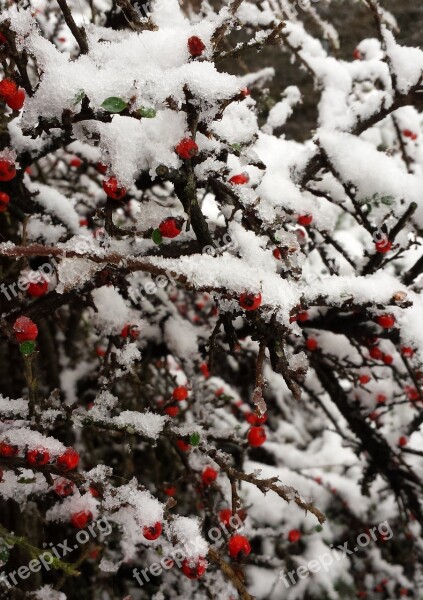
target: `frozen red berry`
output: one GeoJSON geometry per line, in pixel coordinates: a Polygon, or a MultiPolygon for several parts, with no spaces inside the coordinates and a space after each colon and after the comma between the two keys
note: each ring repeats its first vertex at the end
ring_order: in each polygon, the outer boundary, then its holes
{"type": "Polygon", "coordinates": [[[0,158],[0,181],[6,182],[12,180],[16,175],[16,169],[15,165],[12,161],[5,158],[0,158]]]}
{"type": "Polygon", "coordinates": [[[376,360],[381,360],[382,358],[382,352],[379,347],[375,346],[370,348],[369,353],[370,357],[376,360]]]}
{"type": "Polygon", "coordinates": [[[142,531],[143,535],[147,540],[152,541],[156,540],[161,535],[162,531],[162,525],[160,522],[156,522],[153,526],[148,526],[150,527],[145,526],[142,531]]]}
{"type": "Polygon", "coordinates": [[[210,376],[210,372],[208,364],[205,362],[204,362],[200,364],[199,368],[201,372],[206,379],[210,376]]]}
{"type": "Polygon", "coordinates": [[[98,173],[103,174],[103,175],[106,174],[108,167],[102,163],[101,162],[97,162],[95,167],[98,173]]]}
{"type": "Polygon", "coordinates": [[[412,358],[414,354],[414,352],[413,348],[406,346],[402,346],[401,349],[401,353],[403,357],[408,358],[412,358]]]}
{"type": "Polygon", "coordinates": [[[257,310],[260,306],[262,301],[262,296],[260,293],[256,294],[246,292],[242,293],[239,299],[239,304],[244,310],[249,311],[257,310]]]}
{"type": "Polygon", "coordinates": [[[244,535],[236,534],[229,539],[228,544],[228,551],[232,559],[239,560],[251,553],[251,548],[250,544],[248,540],[244,535]]]}
{"type": "Polygon", "coordinates": [[[201,56],[204,50],[205,50],[205,46],[201,39],[197,36],[193,36],[188,39],[188,50],[192,57],[196,57],[201,56]]]}
{"type": "Polygon", "coordinates": [[[56,494],[63,498],[69,496],[73,494],[76,488],[73,482],[66,479],[57,479],[54,485],[54,490],[56,494]]]}
{"type": "Polygon", "coordinates": [[[313,219],[312,215],[306,214],[298,216],[297,221],[298,224],[304,227],[306,227],[310,225],[312,223],[313,219]]]}
{"type": "Polygon", "coordinates": [[[275,248],[273,251],[273,255],[275,259],[280,260],[281,260],[282,256],[281,251],[279,248],[275,248]]]}
{"type": "Polygon", "coordinates": [[[387,329],[391,328],[395,325],[396,321],[394,315],[390,314],[382,314],[384,315],[380,315],[376,318],[376,322],[383,328],[387,329]]]}
{"type": "Polygon", "coordinates": [[[120,335],[123,338],[127,338],[136,339],[140,336],[140,331],[137,325],[126,324],[122,329],[120,335]]]}
{"type": "Polygon", "coordinates": [[[227,509],[223,509],[219,511],[218,516],[220,522],[227,527],[230,525],[230,521],[232,517],[232,510],[228,508],[227,509]]]}
{"type": "Polygon", "coordinates": [[[127,193],[126,188],[119,183],[116,177],[113,176],[103,181],[103,188],[107,195],[109,197],[113,199],[118,200],[122,199],[127,193]]]}
{"type": "Polygon", "coordinates": [[[307,349],[312,352],[318,349],[318,341],[314,338],[312,337],[307,339],[305,343],[307,349]]]}
{"type": "Polygon", "coordinates": [[[195,141],[191,138],[183,138],[178,144],[175,148],[175,150],[179,157],[183,159],[188,160],[192,158],[197,155],[199,150],[197,145],[195,141]]]}
{"type": "Polygon", "coordinates": [[[43,448],[39,448],[37,449],[29,450],[26,455],[26,459],[29,465],[38,467],[43,466],[49,463],[51,458],[50,454],[47,449],[43,448]]]}
{"type": "Polygon", "coordinates": [[[7,193],[1,192],[0,193],[0,213],[3,212],[5,212],[8,208],[9,203],[10,201],[10,197],[7,193]]]}
{"type": "Polygon", "coordinates": [[[398,441],[398,446],[403,447],[407,445],[408,441],[407,437],[405,436],[401,436],[398,441]]]}
{"type": "Polygon", "coordinates": [[[163,238],[168,238],[172,239],[180,235],[182,231],[180,221],[172,217],[168,217],[160,223],[159,228],[160,233],[163,238]]]}
{"type": "Polygon", "coordinates": [[[382,361],[383,359],[384,364],[389,365],[391,365],[393,362],[393,356],[388,354],[383,354],[382,361]]]}
{"type": "Polygon", "coordinates": [[[297,529],[293,529],[289,531],[288,535],[288,539],[290,543],[294,543],[298,542],[301,538],[301,534],[299,530],[297,529]]]}
{"type": "Polygon", "coordinates": [[[173,405],[166,407],[164,410],[165,414],[166,414],[171,417],[174,418],[178,415],[180,411],[179,407],[175,405],[173,405]]]}
{"type": "Polygon", "coordinates": [[[75,449],[71,448],[67,448],[65,452],[60,456],[58,457],[57,462],[57,466],[62,470],[67,471],[75,469],[78,466],[80,458],[79,453],[75,449]]]}
{"type": "Polygon", "coordinates": [[[93,518],[93,514],[88,510],[83,510],[78,512],[71,515],[70,522],[74,528],[79,529],[83,529],[91,522],[93,518]]]}
{"type": "Polygon", "coordinates": [[[6,78],[0,81],[0,98],[6,101],[11,97],[12,97],[16,94],[18,90],[18,86],[17,85],[13,80],[6,78]]]}
{"type": "Polygon", "coordinates": [[[42,276],[40,276],[37,281],[29,283],[27,290],[27,294],[32,297],[40,297],[44,295],[48,292],[48,281],[42,276]]]}
{"type": "Polygon", "coordinates": [[[71,167],[78,168],[82,165],[82,162],[80,158],[76,157],[75,157],[71,159],[70,163],[69,163],[71,167]]]}
{"type": "Polygon", "coordinates": [[[248,183],[250,179],[248,173],[244,172],[243,173],[237,174],[233,176],[229,179],[229,182],[235,185],[243,185],[248,183]]]}
{"type": "Polygon", "coordinates": [[[36,339],[38,334],[38,329],[36,325],[32,320],[27,317],[22,316],[18,318],[14,323],[13,328],[15,335],[16,340],[20,343],[26,341],[32,341],[36,339]]]}
{"type": "Polygon", "coordinates": [[[252,425],[260,425],[266,422],[267,420],[267,415],[265,414],[261,416],[259,416],[255,413],[251,412],[249,412],[245,414],[245,418],[248,423],[252,425]]]}
{"type": "Polygon", "coordinates": [[[265,443],[266,439],[266,434],[264,428],[259,426],[252,426],[248,432],[247,437],[248,442],[251,447],[260,447],[265,443]]]}
{"type": "Polygon", "coordinates": [[[186,400],[188,396],[188,389],[184,386],[179,386],[174,389],[172,393],[173,399],[179,402],[180,401],[186,400]]]}
{"type": "Polygon", "coordinates": [[[218,474],[216,470],[212,467],[208,466],[203,471],[201,476],[202,482],[205,485],[211,485],[217,478],[218,474]]]}
{"type": "Polygon", "coordinates": [[[11,458],[17,455],[19,451],[19,450],[18,446],[10,444],[4,441],[3,441],[1,442],[0,443],[0,456],[7,458],[11,458]]]}
{"type": "Polygon", "coordinates": [[[388,239],[384,239],[379,241],[375,243],[375,247],[377,252],[382,254],[387,253],[392,249],[392,243],[388,239]]]}
{"type": "Polygon", "coordinates": [[[353,58],[356,60],[362,60],[362,55],[360,51],[356,48],[353,53],[353,58]]]}
{"type": "Polygon", "coordinates": [[[176,440],[176,444],[179,450],[183,452],[186,452],[190,450],[191,446],[190,444],[181,439],[176,440]]]}
{"type": "Polygon", "coordinates": [[[403,129],[403,133],[402,131],[404,137],[407,137],[412,138],[413,136],[413,132],[409,129],[405,129],[404,131],[403,129]]]}
{"type": "Polygon", "coordinates": [[[207,560],[203,557],[195,558],[186,558],[183,560],[181,569],[185,576],[193,580],[200,578],[205,572],[207,568],[207,560]]]}
{"type": "Polygon", "coordinates": [[[370,376],[366,374],[363,374],[359,376],[359,381],[361,385],[364,385],[370,382],[371,378],[370,376]]]}
{"type": "Polygon", "coordinates": [[[172,486],[170,486],[166,488],[165,487],[164,492],[167,496],[171,497],[175,496],[177,489],[176,491],[176,487],[172,486]]]}
{"type": "Polygon", "coordinates": [[[248,87],[244,87],[246,88],[242,88],[240,91],[241,94],[244,98],[250,96],[251,94],[251,92],[248,87]]]}
{"type": "Polygon", "coordinates": [[[382,405],[386,403],[387,399],[386,395],[382,394],[378,394],[376,398],[376,400],[377,404],[382,405]]]}
{"type": "Polygon", "coordinates": [[[12,110],[16,111],[20,111],[22,108],[24,104],[25,100],[26,97],[25,92],[23,89],[18,89],[18,90],[15,94],[11,96],[6,99],[6,103],[12,110]]]}

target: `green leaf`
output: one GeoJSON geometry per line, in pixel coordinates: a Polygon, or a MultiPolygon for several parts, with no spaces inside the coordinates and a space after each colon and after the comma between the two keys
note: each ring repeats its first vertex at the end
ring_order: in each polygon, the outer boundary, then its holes
{"type": "Polygon", "coordinates": [[[29,340],[21,343],[19,347],[20,351],[23,356],[28,356],[32,354],[34,352],[36,345],[35,341],[29,341],[29,340]]]}
{"type": "Polygon", "coordinates": [[[321,525],[317,525],[316,527],[315,525],[315,531],[317,532],[321,532],[323,529],[321,525]]]}
{"type": "Polygon", "coordinates": [[[73,100],[72,105],[76,105],[80,103],[82,101],[86,94],[85,93],[81,88],[75,96],[73,100]]]}
{"type": "Polygon", "coordinates": [[[231,149],[235,151],[236,152],[240,152],[242,151],[242,147],[241,144],[237,143],[235,143],[230,145],[231,149]]]}
{"type": "Polygon", "coordinates": [[[127,107],[127,103],[122,99],[118,97],[109,97],[105,99],[101,106],[107,111],[113,113],[119,113],[123,111],[127,107]]]}
{"type": "Polygon", "coordinates": [[[152,233],[152,239],[156,245],[160,245],[162,243],[163,239],[159,229],[154,229],[152,233]]]}
{"type": "Polygon", "coordinates": [[[9,558],[9,550],[6,545],[1,545],[0,548],[0,564],[6,564],[9,558]]]}
{"type": "Polygon", "coordinates": [[[200,435],[196,432],[190,435],[190,444],[193,446],[198,446],[198,445],[200,441],[200,435]]]}
{"type": "Polygon", "coordinates": [[[157,112],[154,108],[148,107],[142,107],[136,111],[138,112],[138,113],[141,117],[146,118],[152,118],[156,117],[157,113],[157,112]]]}

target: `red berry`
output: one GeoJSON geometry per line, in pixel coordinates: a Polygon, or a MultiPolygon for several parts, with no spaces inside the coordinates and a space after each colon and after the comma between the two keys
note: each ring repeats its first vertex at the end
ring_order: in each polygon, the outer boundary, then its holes
{"type": "Polygon", "coordinates": [[[391,241],[390,241],[386,239],[376,242],[375,247],[377,252],[382,253],[382,254],[387,253],[392,249],[392,245],[391,241]]]}
{"type": "Polygon", "coordinates": [[[122,338],[126,338],[130,337],[132,339],[136,339],[139,337],[140,333],[138,326],[136,325],[126,324],[121,331],[120,335],[122,338]]]}
{"type": "Polygon", "coordinates": [[[87,525],[93,518],[93,514],[89,510],[84,510],[77,513],[71,515],[70,523],[77,529],[84,529],[87,525]]]}
{"type": "Polygon", "coordinates": [[[205,572],[207,567],[207,562],[204,557],[200,557],[196,559],[190,558],[186,558],[183,560],[181,569],[185,576],[192,580],[200,578],[205,572]]]}
{"type": "Polygon", "coordinates": [[[48,281],[44,277],[40,276],[38,281],[30,283],[27,289],[27,294],[32,297],[40,297],[44,295],[48,292],[48,281]]]}
{"type": "Polygon", "coordinates": [[[398,445],[401,447],[403,447],[407,445],[408,441],[406,436],[401,436],[398,441],[398,445]]]}
{"type": "Polygon", "coordinates": [[[164,409],[164,413],[173,418],[177,416],[179,413],[179,407],[177,406],[169,406],[164,409]]]}
{"type": "Polygon", "coordinates": [[[161,535],[162,531],[162,525],[160,522],[156,522],[153,526],[147,527],[147,526],[143,528],[143,535],[147,540],[152,541],[156,540],[161,535]]]}
{"type": "Polygon", "coordinates": [[[372,421],[376,422],[379,418],[379,414],[375,411],[371,411],[373,412],[369,413],[368,418],[372,421]]]}
{"type": "Polygon", "coordinates": [[[414,354],[414,350],[412,349],[414,348],[402,346],[404,347],[401,347],[401,354],[406,358],[412,358],[414,354]]]}
{"type": "Polygon", "coordinates": [[[251,95],[251,93],[248,87],[247,87],[240,89],[240,92],[243,97],[247,97],[251,95]]]}
{"type": "Polygon", "coordinates": [[[309,351],[314,351],[318,349],[318,343],[316,339],[314,338],[308,338],[305,343],[306,347],[309,351]]]}
{"type": "Polygon", "coordinates": [[[97,162],[95,167],[98,173],[103,174],[103,175],[106,174],[108,168],[107,165],[102,164],[101,162],[97,162]]]}
{"type": "Polygon", "coordinates": [[[297,321],[304,322],[308,320],[309,316],[307,311],[302,311],[298,313],[297,312],[296,319],[297,321]]]}
{"type": "Polygon", "coordinates": [[[176,487],[172,486],[169,487],[164,489],[164,493],[168,496],[171,497],[175,496],[177,489],[176,491],[176,487]]]}
{"type": "Polygon", "coordinates": [[[37,449],[29,450],[26,455],[26,459],[29,465],[34,466],[44,466],[50,462],[50,454],[47,449],[42,448],[37,449]]]}
{"type": "Polygon", "coordinates": [[[159,228],[158,228],[162,237],[167,238],[174,238],[180,235],[182,229],[180,225],[180,221],[172,217],[168,217],[160,223],[159,228]]]}
{"type": "Polygon", "coordinates": [[[259,416],[256,414],[252,412],[247,412],[249,413],[245,413],[245,418],[248,423],[252,425],[260,425],[266,422],[267,420],[267,415],[265,414],[261,416],[259,416]]]}
{"type": "Polygon", "coordinates": [[[58,457],[57,462],[57,466],[62,470],[68,471],[74,469],[78,466],[80,457],[78,452],[72,448],[68,448],[62,455],[58,457]]]}
{"type": "Polygon", "coordinates": [[[196,57],[201,56],[204,50],[205,50],[205,46],[201,39],[197,36],[193,36],[188,39],[188,49],[191,56],[196,57]]]}
{"type": "Polygon", "coordinates": [[[232,510],[228,508],[229,509],[224,509],[220,510],[218,515],[219,519],[220,522],[226,526],[226,527],[230,525],[230,520],[232,516],[232,510]]]}
{"type": "Polygon", "coordinates": [[[205,362],[203,362],[199,367],[200,370],[205,378],[208,378],[210,375],[210,371],[207,363],[205,362]]]}
{"type": "Polygon", "coordinates": [[[16,340],[20,343],[26,341],[32,341],[36,339],[38,334],[38,329],[35,323],[32,322],[32,320],[26,317],[19,317],[15,322],[13,326],[13,331],[14,329],[16,340]]]}
{"type": "Polygon", "coordinates": [[[82,164],[82,160],[77,157],[71,159],[70,164],[71,167],[79,168],[82,164]]]}
{"type": "Polygon", "coordinates": [[[18,446],[12,445],[8,443],[3,441],[4,442],[0,442],[0,456],[6,457],[7,458],[11,458],[17,455],[19,451],[19,450],[18,446]]]}
{"type": "Polygon", "coordinates": [[[383,394],[379,394],[376,399],[377,404],[382,405],[380,404],[385,404],[387,397],[383,394]]]}
{"type": "Polygon", "coordinates": [[[411,402],[419,400],[420,397],[417,389],[411,386],[406,386],[404,391],[405,391],[408,397],[411,402]]]}
{"type": "Polygon", "coordinates": [[[262,296],[260,293],[256,294],[250,293],[244,292],[246,293],[242,293],[239,299],[239,304],[244,310],[249,311],[257,310],[260,306],[262,301],[262,296]]]}
{"type": "Polygon", "coordinates": [[[188,160],[192,158],[198,154],[198,146],[194,140],[190,138],[183,138],[178,144],[175,148],[175,150],[179,157],[183,159],[188,160]]]}
{"type": "Polygon", "coordinates": [[[369,353],[370,357],[376,360],[380,360],[382,357],[382,352],[379,347],[375,346],[371,348],[370,347],[369,353]]]}
{"type": "Polygon", "coordinates": [[[228,550],[229,554],[232,558],[236,560],[240,560],[251,552],[251,548],[250,544],[248,540],[244,535],[236,534],[229,539],[228,544],[228,550]]]}
{"type": "Polygon", "coordinates": [[[186,452],[190,450],[191,446],[190,444],[181,439],[176,440],[176,444],[179,450],[183,452],[186,452]]]}
{"type": "Polygon", "coordinates": [[[275,248],[273,251],[273,255],[275,259],[280,260],[281,260],[282,257],[281,252],[279,248],[275,248]]]}
{"type": "Polygon", "coordinates": [[[90,488],[89,486],[89,491],[91,495],[95,498],[101,497],[99,492],[96,488],[91,486],[90,488]]]}
{"type": "Polygon", "coordinates": [[[209,485],[215,481],[218,475],[217,471],[213,468],[209,466],[203,470],[201,477],[202,479],[202,483],[205,485],[209,485]]]}
{"type": "Polygon", "coordinates": [[[100,347],[96,347],[95,350],[97,357],[101,358],[105,356],[106,352],[106,350],[105,349],[100,347]]]}
{"type": "Polygon", "coordinates": [[[178,386],[173,390],[172,395],[174,400],[178,401],[182,401],[187,399],[188,395],[188,389],[184,386],[178,386]]]}
{"type": "Polygon", "coordinates": [[[61,497],[66,497],[74,493],[75,489],[75,486],[73,482],[66,479],[57,479],[54,486],[54,491],[61,497]]]}
{"type": "Polygon", "coordinates": [[[109,197],[113,199],[118,200],[122,199],[127,193],[126,188],[120,185],[116,177],[113,176],[103,181],[103,188],[107,195],[109,197]]]}
{"type": "Polygon", "coordinates": [[[250,179],[249,174],[245,172],[243,173],[232,176],[229,180],[229,182],[235,185],[243,185],[248,183],[250,179]]]}
{"type": "Polygon", "coordinates": [[[288,535],[288,539],[290,543],[294,543],[298,542],[301,538],[301,534],[299,530],[297,529],[293,529],[289,531],[288,535]]]}
{"type": "Polygon", "coordinates": [[[247,437],[248,442],[251,447],[259,447],[265,443],[266,439],[266,435],[265,431],[263,427],[258,427],[254,426],[249,429],[247,437]]]}
{"type": "Polygon", "coordinates": [[[392,328],[395,324],[396,320],[393,314],[385,314],[384,315],[380,315],[376,318],[376,322],[382,327],[387,329],[392,328]]]}
{"type": "Polygon", "coordinates": [[[392,356],[388,354],[384,354],[383,357],[383,362],[387,365],[391,365],[393,362],[393,358],[392,356]]]}
{"type": "Polygon", "coordinates": [[[18,89],[17,84],[12,80],[7,78],[0,81],[0,96],[2,99],[7,101],[10,97],[12,97],[17,93],[18,89]]]}
{"type": "Polygon", "coordinates": [[[16,175],[16,168],[13,162],[9,160],[4,158],[0,158],[0,181],[6,182],[12,180],[16,175]]]}
{"type": "Polygon", "coordinates": [[[371,378],[369,375],[365,374],[359,376],[359,381],[361,385],[364,385],[370,382],[371,378]]]}
{"type": "Polygon", "coordinates": [[[410,138],[414,135],[412,131],[408,129],[404,129],[406,130],[403,130],[403,136],[406,137],[410,137],[410,138]]]}
{"type": "Polygon", "coordinates": [[[362,59],[362,55],[360,51],[356,48],[353,53],[353,58],[356,60],[360,60],[362,59]]]}
{"type": "Polygon", "coordinates": [[[7,104],[12,110],[17,111],[21,110],[24,104],[25,100],[26,97],[25,92],[23,89],[19,89],[14,95],[7,98],[6,101],[7,104]]]}
{"type": "Polygon", "coordinates": [[[0,193],[0,213],[6,211],[8,207],[8,205],[10,201],[10,197],[7,193],[1,192],[0,193]]]}
{"type": "Polygon", "coordinates": [[[297,223],[302,226],[305,227],[309,226],[312,222],[313,221],[313,217],[312,216],[308,214],[303,214],[305,215],[300,215],[297,219],[297,223]]]}
{"type": "Polygon", "coordinates": [[[411,138],[413,141],[417,140],[418,136],[418,134],[417,133],[413,133],[411,137],[411,138]]]}

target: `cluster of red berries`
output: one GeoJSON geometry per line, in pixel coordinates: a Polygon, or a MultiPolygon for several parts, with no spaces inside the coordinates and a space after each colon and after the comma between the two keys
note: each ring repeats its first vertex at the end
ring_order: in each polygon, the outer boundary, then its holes
{"type": "Polygon", "coordinates": [[[9,79],[4,79],[0,81],[0,99],[6,102],[7,105],[13,110],[18,111],[22,108],[25,101],[25,91],[17,86],[13,80],[9,79]]]}
{"type": "Polygon", "coordinates": [[[418,134],[408,129],[406,129],[402,131],[404,137],[412,139],[413,141],[417,140],[418,136],[418,134]]]}
{"type": "MultiPolygon", "coordinates": [[[[76,468],[79,463],[79,453],[72,448],[67,448],[65,452],[57,458],[56,463],[57,467],[62,471],[70,471],[76,468]]],[[[26,461],[30,466],[39,467],[48,464],[51,460],[50,452],[44,448],[37,448],[26,451],[26,461]]],[[[19,447],[4,441],[0,443],[0,456],[11,458],[16,456],[19,452],[19,447]]]]}
{"type": "Polygon", "coordinates": [[[384,354],[378,346],[374,346],[369,349],[369,356],[375,360],[381,360],[387,365],[391,365],[393,361],[393,357],[389,354],[384,354]]]}

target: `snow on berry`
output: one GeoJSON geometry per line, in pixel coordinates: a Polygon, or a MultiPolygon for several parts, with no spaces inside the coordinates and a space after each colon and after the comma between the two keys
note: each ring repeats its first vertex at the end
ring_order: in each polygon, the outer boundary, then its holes
{"type": "Polygon", "coordinates": [[[23,316],[18,318],[13,325],[13,329],[15,333],[15,337],[18,342],[24,342],[28,340],[32,341],[36,339],[38,335],[38,329],[36,325],[32,320],[27,317],[23,316]]]}

